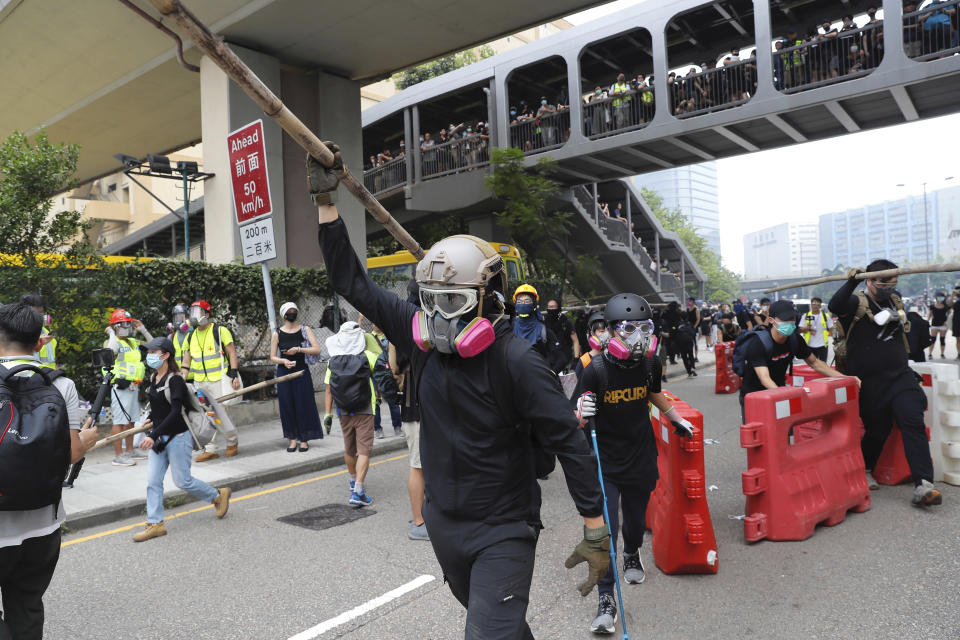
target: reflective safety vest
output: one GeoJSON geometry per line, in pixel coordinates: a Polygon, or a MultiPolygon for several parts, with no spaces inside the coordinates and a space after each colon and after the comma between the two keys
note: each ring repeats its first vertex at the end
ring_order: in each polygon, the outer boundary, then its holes
{"type": "Polygon", "coordinates": [[[175,331],[171,336],[171,340],[173,343],[175,351],[175,359],[178,364],[183,361],[182,360],[184,345],[190,335],[190,331],[185,332],[175,331]]]}
{"type": "MultiPolygon", "coordinates": [[[[41,366],[53,369],[56,369],[55,354],[57,343],[57,339],[55,338],[47,344],[43,346],[37,355],[41,366]]],[[[49,335],[49,331],[45,328],[42,328],[41,336],[49,335]]]]}
{"type": "MultiPolygon", "coordinates": [[[[624,94],[630,91],[630,87],[625,83],[614,83],[611,93],[616,94],[624,94]]],[[[625,96],[621,97],[618,95],[618,97],[612,101],[612,106],[619,107],[630,101],[630,96],[625,96]]]]}
{"type": "Polygon", "coordinates": [[[145,367],[139,347],[140,341],[133,338],[118,338],[119,346],[112,372],[115,379],[123,379],[138,383],[142,381],[145,375],[145,367]]]}
{"type": "Polygon", "coordinates": [[[190,332],[189,337],[188,350],[191,359],[190,366],[190,371],[195,382],[214,382],[220,380],[228,369],[229,361],[224,355],[222,346],[225,341],[223,331],[227,332],[228,339],[232,342],[232,336],[227,328],[211,323],[208,329],[202,330],[197,328],[190,332]]]}
{"type": "MultiPolygon", "coordinates": [[[[824,342],[825,346],[829,346],[830,342],[830,335],[827,329],[827,318],[822,308],[819,314],[822,334],[824,337],[824,342]]],[[[804,326],[809,326],[812,324],[815,317],[812,312],[807,311],[803,316],[803,320],[804,326]]],[[[802,334],[805,342],[809,343],[812,336],[808,331],[802,334]]]]}
{"type": "Polygon", "coordinates": [[[649,104],[654,102],[654,95],[653,90],[649,89],[643,89],[640,94],[641,100],[644,104],[649,104]]]}

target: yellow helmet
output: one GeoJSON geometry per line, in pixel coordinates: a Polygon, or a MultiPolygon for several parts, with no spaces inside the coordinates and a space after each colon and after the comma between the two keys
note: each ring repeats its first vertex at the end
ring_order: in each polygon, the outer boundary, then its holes
{"type": "Polygon", "coordinates": [[[513,295],[513,302],[515,303],[517,298],[519,294],[526,293],[531,295],[538,301],[539,299],[538,292],[532,285],[528,284],[521,284],[515,291],[513,295]]]}

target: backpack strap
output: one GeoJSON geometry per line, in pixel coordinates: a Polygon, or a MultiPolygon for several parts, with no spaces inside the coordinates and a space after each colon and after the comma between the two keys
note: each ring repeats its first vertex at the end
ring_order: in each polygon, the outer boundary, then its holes
{"type": "Polygon", "coordinates": [[[53,370],[30,363],[23,363],[11,368],[8,368],[4,366],[0,366],[0,382],[6,382],[11,378],[22,372],[29,371],[40,374],[43,378],[46,384],[50,385],[55,377],[50,377],[53,370]]]}
{"type": "Polygon", "coordinates": [[[580,358],[580,362],[583,368],[586,368],[590,363],[592,361],[592,357],[589,352],[582,354],[580,358]]]}

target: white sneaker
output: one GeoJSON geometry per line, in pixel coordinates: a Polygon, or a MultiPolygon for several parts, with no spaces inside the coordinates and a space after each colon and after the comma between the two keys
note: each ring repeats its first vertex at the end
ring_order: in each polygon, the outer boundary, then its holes
{"type": "Polygon", "coordinates": [[[617,616],[617,609],[612,594],[601,594],[599,599],[597,615],[591,623],[590,630],[592,633],[605,635],[614,633],[617,616]]]}
{"type": "Polygon", "coordinates": [[[137,463],[128,456],[122,454],[116,457],[112,461],[112,466],[135,466],[137,463]]]}
{"type": "Polygon", "coordinates": [[[868,487],[871,491],[878,490],[879,488],[879,484],[874,477],[871,471],[866,471],[866,479],[868,487]]]}
{"type": "Polygon", "coordinates": [[[126,451],[124,454],[132,460],[146,460],[148,457],[144,451],[138,448],[126,451]]]}

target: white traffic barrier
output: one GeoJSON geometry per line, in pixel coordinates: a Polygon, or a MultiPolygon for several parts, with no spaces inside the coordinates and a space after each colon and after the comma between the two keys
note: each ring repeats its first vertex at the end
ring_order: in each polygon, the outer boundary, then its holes
{"type": "Polygon", "coordinates": [[[929,432],[930,447],[934,470],[934,481],[942,481],[955,485],[960,485],[960,371],[954,364],[938,363],[911,363],[911,367],[922,377],[921,387],[927,398],[928,407],[924,414],[924,422],[929,432]]]}

